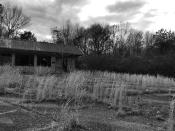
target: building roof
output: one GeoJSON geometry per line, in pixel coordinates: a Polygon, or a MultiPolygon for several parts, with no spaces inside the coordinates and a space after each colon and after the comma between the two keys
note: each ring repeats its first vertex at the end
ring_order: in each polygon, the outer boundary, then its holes
{"type": "Polygon", "coordinates": [[[66,54],[73,55],[82,55],[82,52],[77,48],[73,46],[68,45],[56,44],[44,42],[40,42],[26,41],[14,40],[4,39],[0,39],[0,48],[7,49],[20,50],[41,52],[50,53],[66,54]]]}

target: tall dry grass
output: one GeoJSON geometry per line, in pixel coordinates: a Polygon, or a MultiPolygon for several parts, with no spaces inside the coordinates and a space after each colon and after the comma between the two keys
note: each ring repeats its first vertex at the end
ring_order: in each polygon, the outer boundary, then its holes
{"type": "Polygon", "coordinates": [[[25,85],[24,96],[26,96],[29,98],[34,99],[38,101],[49,100],[59,100],[61,99],[70,100],[70,99],[76,103],[82,103],[83,98],[89,99],[102,102],[110,105],[113,107],[117,107],[119,112],[122,112],[123,107],[130,107],[139,108],[138,104],[142,101],[142,96],[128,96],[125,94],[129,91],[139,91],[137,92],[148,90],[170,89],[173,90],[175,83],[173,79],[169,78],[165,78],[161,76],[156,77],[147,75],[137,75],[121,74],[105,72],[100,72],[76,71],[78,72],[73,72],[60,76],[60,77],[53,75],[40,76],[36,75],[30,76],[32,78],[29,78],[25,85]]]}
{"type": "Polygon", "coordinates": [[[22,84],[22,79],[23,79],[21,74],[18,69],[12,67],[8,65],[4,65],[6,66],[0,66],[0,88],[1,92],[3,92],[7,90],[9,88],[21,88],[22,84]]]}
{"type": "Polygon", "coordinates": [[[39,76],[44,76],[49,75],[54,73],[54,70],[50,67],[36,66],[38,67],[28,66],[18,66],[14,68],[18,69],[21,73],[26,74],[33,74],[39,76]]]}
{"type": "Polygon", "coordinates": [[[84,98],[102,102],[112,106],[113,107],[117,107],[119,112],[122,112],[123,107],[131,107],[138,108],[138,104],[139,104],[142,98],[141,96],[128,96],[125,94],[129,91],[139,91],[137,92],[148,90],[158,90],[162,89],[167,90],[174,90],[175,85],[175,81],[171,78],[167,78],[162,76],[156,76],[158,77],[146,75],[134,75],[118,73],[101,72],[79,71],[69,73],[58,76],[50,74],[44,75],[37,74],[26,76],[21,75],[19,70],[9,66],[0,67],[0,87],[3,89],[10,86],[13,83],[17,83],[23,90],[23,99],[40,101],[47,100],[71,100],[79,104],[83,103],[84,98]]]}
{"type": "Polygon", "coordinates": [[[53,75],[47,76],[33,76],[29,77],[27,82],[26,83],[24,93],[24,99],[34,99],[38,101],[48,100],[67,99],[67,100],[70,99],[78,103],[82,100],[80,99],[86,95],[86,91],[83,89],[84,77],[82,73],[80,72],[71,72],[73,73],[62,75],[64,76],[58,77],[53,75]]]}
{"type": "Polygon", "coordinates": [[[175,100],[172,100],[170,103],[169,117],[167,123],[167,131],[174,131],[174,114],[175,104],[175,100]]]}

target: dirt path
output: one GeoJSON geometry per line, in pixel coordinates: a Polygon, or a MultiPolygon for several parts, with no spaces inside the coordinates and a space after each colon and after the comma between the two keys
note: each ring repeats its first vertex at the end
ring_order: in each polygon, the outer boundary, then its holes
{"type": "Polygon", "coordinates": [[[147,125],[138,123],[130,122],[123,121],[121,120],[116,120],[118,121],[110,122],[110,123],[112,126],[117,127],[121,127],[129,129],[133,131],[154,131],[156,130],[151,127],[147,125]]]}
{"type": "Polygon", "coordinates": [[[5,101],[9,101],[16,104],[20,104],[19,103],[24,106],[29,107],[35,107],[38,108],[36,107],[43,108],[56,108],[60,107],[56,104],[48,103],[47,104],[43,103],[23,103],[23,102],[20,98],[16,98],[12,97],[14,98],[0,97],[0,105],[3,106],[11,106],[7,103],[3,102],[5,99],[5,101]]]}
{"type": "MultiPolygon", "coordinates": [[[[135,116],[135,119],[133,116],[122,118],[120,118],[115,116],[116,112],[115,110],[111,110],[106,108],[102,105],[92,105],[92,107],[88,106],[88,107],[79,111],[80,118],[79,118],[81,122],[91,128],[90,129],[89,131],[157,131],[148,124],[154,120],[148,120],[143,118],[145,117],[141,116],[135,116]]],[[[14,128],[17,131],[38,127],[38,128],[43,127],[47,124],[51,122],[51,120],[50,120],[45,117],[38,116],[35,114],[23,111],[24,110],[20,110],[4,115],[0,115],[0,118],[4,118],[9,122],[8,120],[12,120],[13,124],[9,125],[5,125],[0,123],[0,131],[15,131],[14,128]]],[[[48,116],[49,115],[53,115],[53,113],[59,113],[59,108],[61,107],[55,104],[43,103],[41,104],[24,104],[24,106],[31,107],[41,112],[46,112],[48,116]]],[[[5,103],[1,102],[0,105],[0,113],[18,109],[5,103]]],[[[0,97],[0,100],[8,100],[15,103],[19,103],[21,99],[10,98],[6,98],[0,97]]]]}

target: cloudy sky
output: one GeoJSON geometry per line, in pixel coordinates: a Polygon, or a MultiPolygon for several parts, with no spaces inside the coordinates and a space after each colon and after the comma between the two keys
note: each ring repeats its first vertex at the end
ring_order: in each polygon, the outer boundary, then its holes
{"type": "Polygon", "coordinates": [[[161,28],[171,29],[175,31],[175,4],[174,0],[0,0],[1,3],[8,2],[15,4],[22,7],[25,14],[32,17],[31,26],[26,27],[26,30],[29,30],[36,34],[38,40],[43,40],[47,41],[51,40],[51,35],[50,31],[52,27],[58,26],[58,27],[62,25],[65,21],[69,19],[74,23],[79,23],[80,25],[87,26],[93,23],[98,22],[105,24],[107,23],[112,24],[116,24],[120,22],[129,22],[133,27],[144,31],[148,30],[151,31],[155,31],[161,28]]]}

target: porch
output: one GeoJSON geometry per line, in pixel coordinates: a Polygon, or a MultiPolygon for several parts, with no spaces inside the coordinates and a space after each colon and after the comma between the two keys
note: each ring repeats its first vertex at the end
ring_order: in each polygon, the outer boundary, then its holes
{"type": "Polygon", "coordinates": [[[0,65],[9,65],[17,67],[22,71],[25,72],[33,72],[34,70],[40,72],[41,70],[45,70],[45,72],[53,72],[57,73],[58,72],[68,71],[73,71],[75,68],[75,58],[73,57],[62,57],[57,54],[57,55],[39,54],[28,53],[20,52],[13,52],[11,53],[7,51],[5,52],[1,52],[0,55],[0,65]]]}
{"type": "Polygon", "coordinates": [[[8,64],[13,66],[22,67],[31,67],[32,71],[32,68],[43,67],[51,68],[52,71],[57,71],[62,70],[67,71],[71,71],[75,70],[75,61],[78,57],[82,55],[82,52],[77,48],[73,46],[57,44],[47,43],[41,42],[21,41],[12,40],[4,39],[0,39],[0,65],[8,64]]]}
{"type": "Polygon", "coordinates": [[[0,55],[0,65],[6,65],[4,64],[15,66],[20,68],[21,69],[32,70],[37,68],[38,67],[42,67],[46,69],[50,68],[53,72],[54,71],[62,69],[62,59],[57,56],[52,56],[40,54],[23,53],[17,53],[1,52],[0,55]]]}

